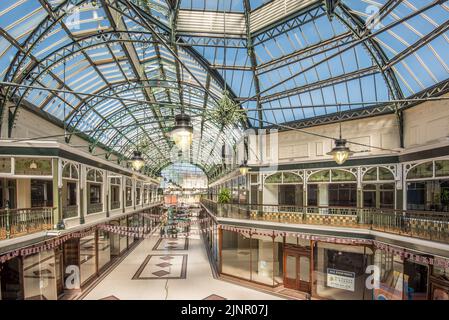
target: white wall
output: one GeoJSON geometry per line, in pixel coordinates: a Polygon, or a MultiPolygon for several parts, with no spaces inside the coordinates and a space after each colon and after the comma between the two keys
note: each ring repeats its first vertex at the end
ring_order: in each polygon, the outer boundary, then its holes
{"type": "Polygon", "coordinates": [[[405,138],[405,144],[406,148],[412,148],[424,145],[428,145],[434,143],[449,142],[449,101],[429,101],[409,109],[404,112],[404,122],[405,126],[404,130],[405,138]]]}
{"type": "MultiPolygon", "coordinates": [[[[276,133],[270,135],[265,144],[265,151],[266,157],[262,158],[260,155],[260,150],[257,150],[259,143],[256,143],[256,139],[249,139],[250,148],[257,151],[258,157],[265,160],[271,159],[271,163],[284,163],[323,160],[331,160],[331,157],[326,155],[334,146],[333,140],[315,136],[296,131],[285,131],[276,133]]],[[[358,143],[390,149],[395,149],[400,147],[398,123],[395,115],[386,115],[378,117],[342,122],[342,130],[343,138],[358,143]]],[[[339,135],[339,124],[330,124],[325,125],[304,129],[302,129],[310,133],[316,133],[337,139],[339,135]]],[[[387,152],[372,148],[362,147],[358,145],[350,144],[350,148],[354,151],[359,152],[354,156],[372,156],[386,153],[387,152]]],[[[250,152],[251,163],[255,163],[255,159],[254,152],[250,152]]]]}
{"type": "MultiPolygon", "coordinates": [[[[25,138],[31,138],[35,139],[38,137],[42,137],[54,135],[63,135],[64,130],[32,112],[22,108],[18,114],[16,122],[12,132],[12,138],[22,139],[25,138]]],[[[73,136],[69,145],[76,146],[80,150],[87,152],[89,143],[83,139],[77,136],[73,136]],[[85,147],[78,147],[83,146],[85,147]]],[[[46,140],[57,141],[61,143],[65,143],[64,136],[59,137],[43,139],[40,140],[46,140]]],[[[106,151],[98,147],[93,154],[104,154],[106,151]]],[[[116,159],[113,155],[110,159],[116,159]]]]}

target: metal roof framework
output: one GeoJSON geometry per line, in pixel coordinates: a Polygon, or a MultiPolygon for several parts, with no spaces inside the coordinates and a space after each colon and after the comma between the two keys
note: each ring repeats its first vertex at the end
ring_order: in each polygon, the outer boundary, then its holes
{"type": "Polygon", "coordinates": [[[148,147],[145,153],[150,173],[158,173],[173,161],[173,143],[166,137],[181,106],[192,116],[194,128],[194,142],[185,160],[199,165],[209,176],[221,162],[222,143],[239,141],[245,127],[269,127],[280,123],[299,128],[395,112],[401,125],[403,111],[413,103],[395,102],[415,97],[422,98],[444,94],[448,90],[449,66],[449,6],[446,0],[330,0],[324,1],[302,0],[97,0],[4,0],[0,5],[0,77],[3,82],[21,83],[24,87],[2,87],[4,113],[7,100],[14,103],[9,109],[9,133],[23,104],[32,105],[41,112],[49,115],[68,131],[67,142],[75,134],[84,133],[90,138],[92,151],[99,146],[126,159],[144,141],[148,147]],[[248,121],[231,128],[222,128],[208,117],[209,111],[215,108],[225,86],[246,112],[248,121]],[[53,91],[36,90],[36,85],[53,91]]]}

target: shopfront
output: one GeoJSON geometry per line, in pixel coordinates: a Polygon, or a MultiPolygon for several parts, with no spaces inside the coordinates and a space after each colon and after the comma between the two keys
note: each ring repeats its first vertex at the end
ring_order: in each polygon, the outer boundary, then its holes
{"type": "MultiPolygon", "coordinates": [[[[60,295],[73,289],[77,289],[77,283],[83,288],[100,274],[112,263],[113,259],[119,256],[130,248],[135,239],[124,235],[106,231],[100,228],[92,228],[77,236],[67,239],[61,244],[56,246],[52,249],[45,250],[24,256],[17,256],[0,264],[0,300],[56,300],[60,295]],[[79,272],[79,284],[74,277],[79,272]]],[[[155,228],[154,218],[144,218],[139,212],[122,218],[116,221],[110,221],[108,224],[135,227],[142,227],[155,228]]],[[[160,209],[155,208],[150,211],[154,214],[160,209]]]]}
{"type": "Polygon", "coordinates": [[[442,159],[423,163],[410,163],[405,165],[406,175],[407,199],[407,210],[430,211],[449,212],[449,160],[442,159]]]}
{"type": "MultiPolygon", "coordinates": [[[[345,300],[408,300],[449,299],[449,268],[441,268],[404,255],[405,249],[398,248],[396,254],[384,248],[379,248],[370,243],[351,241],[347,244],[324,240],[309,240],[294,236],[268,235],[266,231],[256,232],[243,229],[238,231],[227,227],[219,230],[219,253],[221,259],[219,263],[221,274],[272,287],[282,286],[286,288],[308,293],[313,297],[320,299],[345,300]],[[379,270],[378,282],[373,280],[376,275],[379,270]]],[[[423,256],[408,250],[411,256],[423,258],[423,256]]]]}

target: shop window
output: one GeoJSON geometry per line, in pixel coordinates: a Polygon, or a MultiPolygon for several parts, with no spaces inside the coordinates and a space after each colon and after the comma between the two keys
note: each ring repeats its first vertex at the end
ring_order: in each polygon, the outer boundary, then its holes
{"type": "Polygon", "coordinates": [[[365,283],[367,275],[366,272],[366,265],[372,263],[372,251],[368,247],[344,245],[318,242],[316,245],[316,250],[314,250],[314,278],[316,282],[315,287],[316,295],[323,298],[338,300],[372,300],[372,294],[366,287],[365,283]]]}
{"type": "Polygon", "coordinates": [[[428,267],[405,259],[404,264],[404,276],[405,300],[427,300],[428,274],[428,267]]]}
{"type": "Polygon", "coordinates": [[[447,212],[449,211],[449,180],[428,180],[430,181],[414,182],[409,182],[407,185],[407,206],[408,210],[436,211],[447,212]]]}
{"type": "Polygon", "coordinates": [[[346,207],[353,207],[357,206],[357,184],[329,184],[328,190],[329,200],[329,206],[346,207]]]}
{"type": "Polygon", "coordinates": [[[88,280],[96,274],[96,251],[95,236],[95,232],[92,233],[80,239],[80,264],[81,284],[85,284],[88,280]]]}
{"type": "Polygon", "coordinates": [[[67,182],[66,187],[67,185],[67,192],[66,205],[69,206],[73,206],[77,204],[77,183],[73,182],[67,182]]]}
{"type": "Polygon", "coordinates": [[[307,194],[307,205],[310,206],[318,206],[318,185],[308,185],[307,188],[308,189],[307,194]]]}
{"type": "Polygon", "coordinates": [[[251,174],[250,176],[250,180],[253,185],[253,183],[255,184],[259,183],[258,182],[259,175],[257,174],[251,174]]]}
{"type": "Polygon", "coordinates": [[[436,177],[440,177],[449,176],[449,160],[438,160],[440,161],[435,161],[435,175],[436,177]]]}
{"type": "Polygon", "coordinates": [[[2,209],[6,207],[10,209],[12,209],[16,208],[16,180],[2,179],[0,179],[0,208],[2,209]]]}
{"type": "Polygon", "coordinates": [[[63,171],[62,175],[64,177],[62,178],[77,179],[78,179],[78,171],[76,166],[72,164],[68,163],[64,166],[63,171]]]}
{"type": "Polygon", "coordinates": [[[350,172],[349,171],[341,170],[331,170],[332,176],[331,175],[332,182],[342,182],[357,181],[356,176],[350,172]]]}
{"type": "Polygon", "coordinates": [[[31,180],[31,207],[53,207],[53,190],[52,185],[54,184],[50,181],[40,180],[31,180]]]}
{"type": "Polygon", "coordinates": [[[313,174],[309,176],[308,182],[330,182],[330,171],[328,170],[324,170],[326,171],[321,171],[314,173],[313,174]]]}
{"type": "Polygon", "coordinates": [[[110,241],[109,232],[100,229],[99,231],[98,229],[98,267],[99,271],[101,269],[109,263],[111,259],[111,248],[110,241]]]}
{"type": "MultiPolygon", "coordinates": [[[[251,280],[255,282],[273,286],[273,279],[274,273],[279,274],[279,267],[278,254],[273,254],[274,247],[273,238],[266,236],[253,235],[250,240],[251,254],[251,280]]],[[[278,248],[276,245],[276,251],[278,248]]]]}
{"type": "Polygon", "coordinates": [[[222,258],[222,273],[234,276],[243,279],[250,280],[250,261],[251,257],[250,246],[250,238],[243,235],[239,233],[225,230],[223,230],[222,246],[222,250],[221,254],[222,258]]]}
{"type": "Polygon", "coordinates": [[[57,292],[55,262],[55,255],[53,250],[50,250],[24,257],[23,262],[24,274],[23,279],[25,299],[28,300],[57,300],[57,292]]]}
{"type": "Polygon", "coordinates": [[[376,181],[378,180],[377,173],[377,168],[373,168],[371,169],[370,169],[365,173],[363,177],[363,181],[376,181]]]}
{"type": "Polygon", "coordinates": [[[23,276],[22,260],[20,257],[16,257],[9,260],[4,263],[0,264],[0,286],[1,290],[0,294],[1,300],[24,300],[24,295],[22,282],[23,276]]]}
{"type": "MultiPolygon", "coordinates": [[[[127,249],[128,245],[128,239],[126,235],[120,235],[120,251],[122,252],[127,249]]],[[[123,227],[127,227],[127,218],[125,217],[120,219],[120,226],[123,227]]]]}
{"type": "Polygon", "coordinates": [[[89,204],[97,204],[101,203],[101,186],[96,184],[90,184],[89,191],[89,204]]]}
{"type": "Polygon", "coordinates": [[[393,173],[388,169],[383,167],[379,167],[379,180],[382,181],[394,181],[395,179],[393,173]]]}
{"type": "Polygon", "coordinates": [[[20,175],[31,175],[48,176],[52,176],[52,164],[50,159],[41,159],[19,158],[15,158],[15,174],[20,175]]]}
{"type": "Polygon", "coordinates": [[[380,250],[376,250],[375,259],[375,265],[378,266],[381,272],[380,284],[379,288],[374,290],[374,300],[426,300],[428,293],[428,279],[429,273],[428,266],[422,265],[409,260],[404,260],[398,255],[380,250]]]}
{"type": "Polygon", "coordinates": [[[398,255],[388,252],[380,250],[376,250],[374,263],[379,269],[381,271],[379,288],[374,289],[373,294],[373,300],[403,300],[404,278],[404,267],[402,258],[398,255]]]}
{"type": "Polygon", "coordinates": [[[293,173],[285,172],[283,174],[283,183],[302,183],[302,178],[298,175],[293,173]]]}
{"type": "Polygon", "coordinates": [[[279,173],[276,173],[267,177],[265,180],[265,184],[278,184],[282,183],[282,173],[278,172],[279,173]]]}
{"type": "Polygon", "coordinates": [[[366,208],[376,208],[376,202],[377,186],[373,184],[368,184],[370,185],[365,185],[363,188],[363,207],[366,208]]]}
{"type": "Polygon", "coordinates": [[[0,173],[12,173],[11,170],[12,166],[11,165],[12,159],[9,157],[5,158],[1,157],[3,158],[0,158],[0,173]]]}
{"type": "Polygon", "coordinates": [[[413,179],[432,178],[433,176],[433,162],[426,162],[428,163],[421,164],[416,166],[411,169],[410,170],[407,175],[407,179],[413,179]]]}

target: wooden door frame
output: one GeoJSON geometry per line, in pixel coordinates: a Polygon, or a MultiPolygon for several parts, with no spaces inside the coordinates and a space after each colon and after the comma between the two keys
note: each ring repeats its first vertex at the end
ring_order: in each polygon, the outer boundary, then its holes
{"type": "Polygon", "coordinates": [[[312,253],[311,249],[309,249],[302,247],[288,244],[284,244],[283,263],[284,285],[286,284],[287,266],[286,260],[288,255],[296,257],[296,271],[295,269],[296,276],[296,280],[297,284],[294,289],[299,291],[303,291],[301,286],[301,282],[298,278],[298,270],[300,273],[300,267],[299,265],[301,257],[305,257],[309,259],[309,277],[308,288],[304,291],[310,294],[311,293],[312,281],[312,253]]]}
{"type": "Polygon", "coordinates": [[[429,287],[428,295],[428,299],[431,300],[432,298],[434,289],[437,288],[447,291],[449,294],[449,281],[444,281],[446,280],[439,279],[433,276],[430,276],[429,279],[429,284],[428,289],[429,287]]]}

